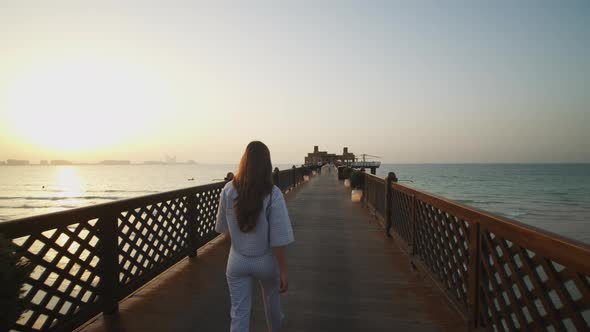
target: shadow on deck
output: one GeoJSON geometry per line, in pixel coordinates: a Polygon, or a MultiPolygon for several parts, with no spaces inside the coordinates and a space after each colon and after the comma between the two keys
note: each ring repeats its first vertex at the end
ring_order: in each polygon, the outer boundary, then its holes
{"type": "MultiPolygon", "coordinates": [[[[287,203],[294,228],[296,241],[289,249],[290,291],[281,298],[286,318],[283,331],[453,331],[467,330],[464,321],[450,306],[442,292],[427,279],[411,268],[408,258],[391,239],[385,237],[381,226],[368,211],[350,200],[350,193],[338,182],[334,171],[330,175],[325,169],[323,174],[295,191],[287,194],[287,203]]],[[[191,331],[229,331],[229,295],[224,274],[229,242],[219,238],[199,250],[198,258],[185,259],[122,302],[119,315],[101,316],[83,327],[82,331],[141,331],[148,330],[191,331]]],[[[266,331],[260,295],[256,292],[252,324],[252,331],[266,331]]]]}

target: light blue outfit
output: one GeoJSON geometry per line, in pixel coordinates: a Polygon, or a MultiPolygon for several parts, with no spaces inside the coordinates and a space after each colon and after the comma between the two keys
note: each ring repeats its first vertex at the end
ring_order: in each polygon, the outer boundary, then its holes
{"type": "Polygon", "coordinates": [[[245,233],[240,230],[234,209],[235,200],[239,197],[232,181],[225,185],[220,195],[220,201],[215,230],[219,233],[229,233],[231,238],[231,247],[227,265],[226,273],[231,299],[231,332],[238,332],[249,331],[253,286],[254,280],[259,280],[262,290],[267,325],[270,331],[278,331],[282,324],[282,316],[279,292],[280,281],[277,261],[272,251],[272,247],[286,246],[294,241],[293,231],[282,192],[274,185],[271,194],[264,199],[262,210],[258,218],[256,226],[252,231],[245,233]]]}

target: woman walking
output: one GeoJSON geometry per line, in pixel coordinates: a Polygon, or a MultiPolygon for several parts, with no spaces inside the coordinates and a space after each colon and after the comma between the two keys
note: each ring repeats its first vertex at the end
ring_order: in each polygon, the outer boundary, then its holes
{"type": "Polygon", "coordinates": [[[288,288],[288,274],[286,265],[285,246],[294,241],[293,231],[283,196],[279,188],[272,184],[272,168],[269,150],[266,145],[258,141],[249,143],[241,159],[238,172],[231,181],[226,184],[221,193],[216,225],[216,232],[229,234],[231,241],[231,247],[228,259],[226,273],[231,299],[231,332],[249,331],[254,280],[258,281],[262,289],[264,308],[268,330],[274,332],[280,329],[283,317],[281,310],[279,293],[285,293],[288,288]]]}

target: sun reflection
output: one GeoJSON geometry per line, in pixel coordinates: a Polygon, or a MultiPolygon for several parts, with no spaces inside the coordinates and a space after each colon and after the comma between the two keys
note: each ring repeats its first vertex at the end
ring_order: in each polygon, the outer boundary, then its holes
{"type": "Polygon", "coordinates": [[[61,197],[79,197],[83,195],[84,189],[84,184],[82,179],[78,173],[78,171],[75,167],[69,166],[62,167],[58,167],[55,181],[56,189],[60,190],[59,195],[61,197]]]}

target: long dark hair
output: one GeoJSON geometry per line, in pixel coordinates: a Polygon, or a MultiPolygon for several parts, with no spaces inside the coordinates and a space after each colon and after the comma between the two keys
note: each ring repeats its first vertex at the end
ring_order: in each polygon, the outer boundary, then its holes
{"type": "Polygon", "coordinates": [[[238,197],[235,203],[235,207],[238,224],[241,231],[245,233],[251,231],[256,227],[256,223],[263,206],[263,201],[266,196],[271,193],[273,187],[272,178],[272,168],[269,149],[265,144],[259,141],[252,141],[248,145],[241,159],[238,171],[233,180],[233,183],[238,192],[238,197]]]}

